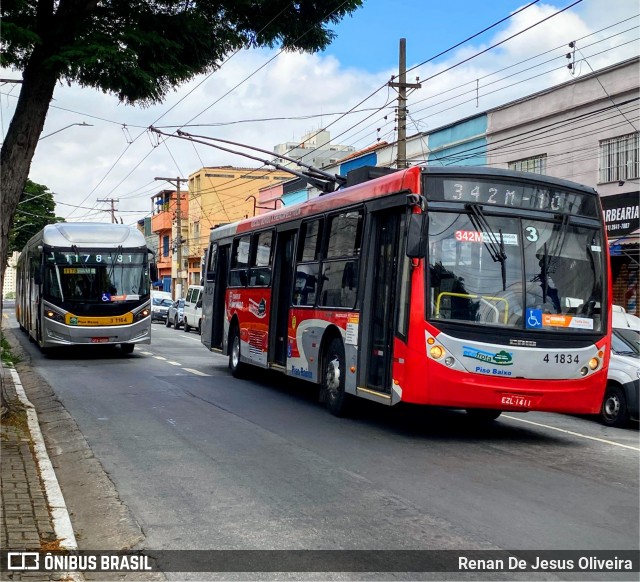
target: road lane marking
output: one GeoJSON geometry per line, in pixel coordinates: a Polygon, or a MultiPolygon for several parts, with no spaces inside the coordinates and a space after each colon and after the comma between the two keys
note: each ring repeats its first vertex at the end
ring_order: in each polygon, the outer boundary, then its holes
{"type": "Polygon", "coordinates": [[[187,371],[197,375],[202,376],[209,377],[210,375],[199,371],[194,369],[188,368],[181,368],[185,371],[187,371]]]}
{"type": "Polygon", "coordinates": [[[162,356],[154,355],[153,354],[153,358],[160,360],[162,360],[166,361],[168,359],[162,356]]]}
{"type": "Polygon", "coordinates": [[[575,432],[544,424],[507,415],[503,415],[502,417],[533,425],[546,428],[574,436],[607,444],[636,451],[640,451],[640,448],[619,443],[612,441],[575,432]]]}
{"type": "Polygon", "coordinates": [[[175,366],[180,366],[182,365],[178,362],[172,361],[168,361],[167,359],[167,363],[175,366]]]}
{"type": "Polygon", "coordinates": [[[138,353],[142,355],[153,355],[153,353],[152,352],[144,351],[139,351],[138,353]]]}

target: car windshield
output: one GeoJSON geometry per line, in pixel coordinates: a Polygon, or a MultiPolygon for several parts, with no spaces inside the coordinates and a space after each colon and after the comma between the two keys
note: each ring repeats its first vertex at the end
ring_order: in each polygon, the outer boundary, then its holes
{"type": "Polygon", "coordinates": [[[632,355],[636,357],[640,357],[640,331],[638,330],[627,328],[622,329],[614,328],[612,335],[612,350],[619,355],[632,355]]]}
{"type": "Polygon", "coordinates": [[[600,307],[602,297],[603,259],[603,244],[598,230],[561,221],[547,221],[518,217],[487,215],[471,212],[464,213],[429,212],[429,233],[428,314],[429,318],[503,327],[571,333],[602,330],[600,307]]]}
{"type": "Polygon", "coordinates": [[[160,306],[164,306],[168,307],[172,305],[172,304],[171,300],[158,298],[153,298],[153,302],[152,300],[153,305],[160,306]]]}

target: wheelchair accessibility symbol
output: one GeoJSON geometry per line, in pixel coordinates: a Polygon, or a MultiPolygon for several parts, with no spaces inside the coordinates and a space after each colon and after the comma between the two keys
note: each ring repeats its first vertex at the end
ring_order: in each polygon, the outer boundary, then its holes
{"type": "Polygon", "coordinates": [[[542,310],[540,309],[527,308],[526,313],[526,327],[529,329],[538,328],[542,328],[542,310]]]}

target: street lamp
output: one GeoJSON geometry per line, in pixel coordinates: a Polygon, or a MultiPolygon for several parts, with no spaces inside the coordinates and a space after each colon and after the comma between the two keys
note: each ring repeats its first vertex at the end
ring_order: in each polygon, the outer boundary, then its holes
{"type": "Polygon", "coordinates": [[[92,124],[89,124],[83,121],[82,123],[73,123],[46,135],[39,138],[41,140],[51,136],[64,130],[70,127],[75,126],[92,126],[92,124]]]}

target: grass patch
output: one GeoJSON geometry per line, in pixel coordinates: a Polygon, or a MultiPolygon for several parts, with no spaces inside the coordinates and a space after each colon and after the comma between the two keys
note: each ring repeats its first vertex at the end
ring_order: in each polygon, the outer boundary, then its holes
{"type": "Polygon", "coordinates": [[[0,359],[2,362],[2,364],[8,367],[15,367],[15,365],[21,361],[20,357],[13,354],[11,347],[9,343],[4,334],[0,334],[0,359]]]}

